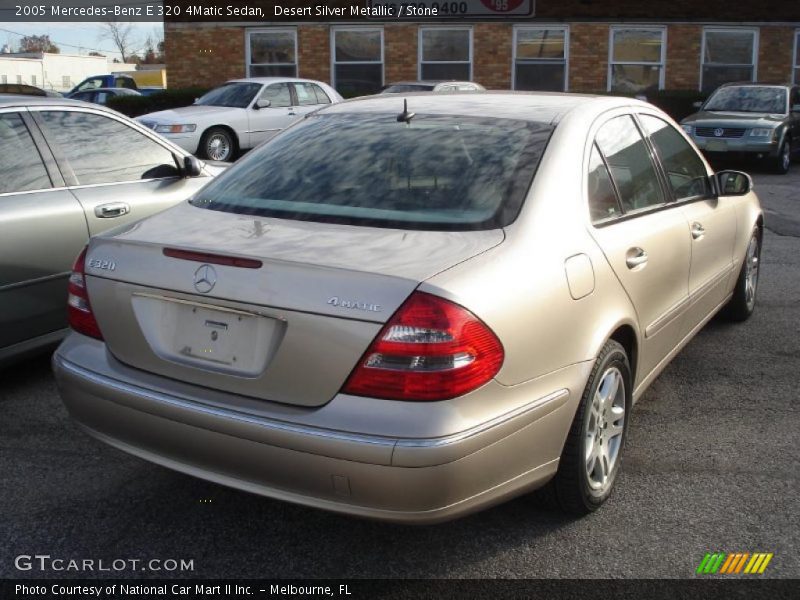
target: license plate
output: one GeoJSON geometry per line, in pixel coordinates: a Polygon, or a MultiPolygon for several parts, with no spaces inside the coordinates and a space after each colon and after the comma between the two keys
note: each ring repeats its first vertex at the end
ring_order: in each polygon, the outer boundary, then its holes
{"type": "Polygon", "coordinates": [[[706,146],[706,150],[718,152],[727,151],[727,142],[722,140],[714,140],[712,139],[707,142],[706,146]]]}
{"type": "Polygon", "coordinates": [[[184,300],[136,293],[133,298],[133,309],[140,327],[153,352],[162,359],[196,368],[222,372],[237,376],[254,377],[263,372],[282,338],[285,323],[272,318],[240,310],[197,303],[184,300]]]}

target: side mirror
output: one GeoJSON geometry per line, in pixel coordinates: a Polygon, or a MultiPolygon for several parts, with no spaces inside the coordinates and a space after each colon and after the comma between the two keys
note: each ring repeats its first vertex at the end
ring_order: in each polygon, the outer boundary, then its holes
{"type": "Polygon", "coordinates": [[[183,161],[184,165],[184,175],[187,177],[195,177],[201,175],[203,166],[203,163],[199,159],[194,156],[185,156],[183,161]]]}
{"type": "Polygon", "coordinates": [[[698,109],[702,107],[703,103],[702,101],[696,101],[692,103],[692,105],[693,107],[698,109]]]}
{"type": "Polygon", "coordinates": [[[792,105],[791,110],[791,112],[796,113],[800,113],[800,103],[792,105]]]}
{"type": "Polygon", "coordinates": [[[720,195],[725,196],[740,196],[745,195],[753,189],[753,182],[750,176],[743,172],[727,170],[716,174],[720,195]]]}
{"type": "Polygon", "coordinates": [[[260,98],[258,99],[257,99],[253,106],[254,109],[259,110],[257,109],[267,108],[271,106],[271,101],[268,99],[264,99],[260,98]]]}

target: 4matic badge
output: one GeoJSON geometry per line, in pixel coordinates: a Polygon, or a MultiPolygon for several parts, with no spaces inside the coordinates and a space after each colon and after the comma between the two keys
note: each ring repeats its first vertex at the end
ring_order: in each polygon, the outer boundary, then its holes
{"type": "Polygon", "coordinates": [[[346,300],[335,296],[327,299],[327,304],[335,307],[339,307],[349,309],[353,309],[372,312],[382,312],[382,306],[378,304],[354,300],[346,300]]]}

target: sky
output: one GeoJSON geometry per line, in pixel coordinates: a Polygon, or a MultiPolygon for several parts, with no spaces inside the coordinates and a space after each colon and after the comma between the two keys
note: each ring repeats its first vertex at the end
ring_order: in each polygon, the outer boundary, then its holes
{"type": "MultiPolygon", "coordinates": [[[[37,23],[15,22],[0,22],[0,48],[7,44],[11,46],[12,50],[16,50],[22,35],[49,35],[52,42],[58,46],[62,54],[87,54],[91,51],[97,51],[112,58],[120,58],[119,54],[109,40],[101,38],[102,24],[97,22],[91,23],[61,23],[49,22],[37,23]]],[[[155,22],[132,22],[136,49],[140,49],[148,35],[154,38],[163,39],[163,24],[155,22]]]]}

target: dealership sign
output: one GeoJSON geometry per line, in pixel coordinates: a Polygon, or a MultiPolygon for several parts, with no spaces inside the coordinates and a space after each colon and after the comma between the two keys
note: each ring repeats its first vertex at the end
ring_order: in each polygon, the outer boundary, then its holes
{"type": "Polygon", "coordinates": [[[367,0],[368,8],[372,17],[389,16],[396,18],[458,18],[471,17],[488,18],[495,17],[529,17],[534,15],[534,0],[435,0],[413,1],[383,0],[367,0]]]}

